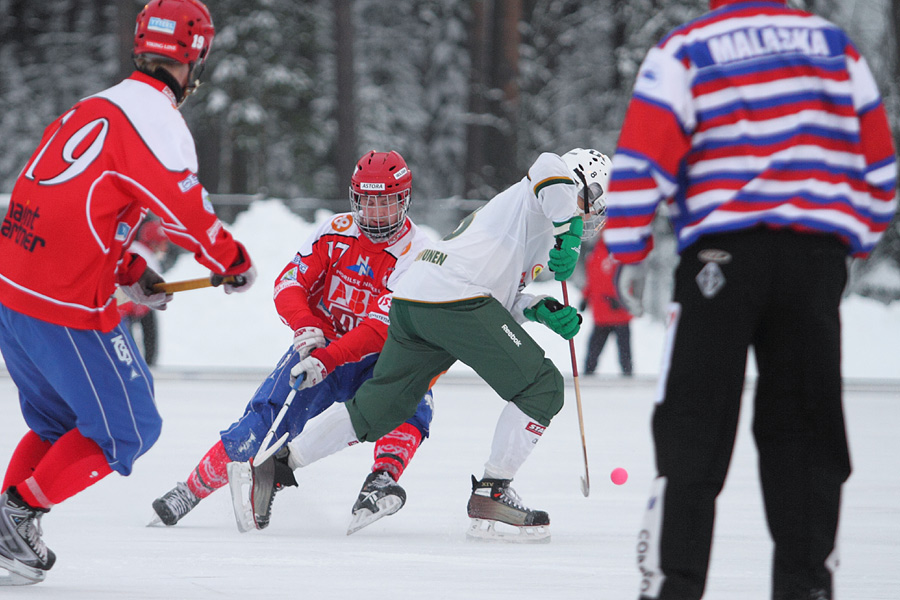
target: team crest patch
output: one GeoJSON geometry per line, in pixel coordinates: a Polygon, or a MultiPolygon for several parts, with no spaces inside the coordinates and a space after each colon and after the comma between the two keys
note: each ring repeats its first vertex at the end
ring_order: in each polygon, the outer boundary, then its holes
{"type": "Polygon", "coordinates": [[[356,265],[348,266],[347,269],[358,274],[361,277],[367,277],[371,279],[374,278],[374,271],[369,265],[369,257],[360,256],[357,261],[356,265]]]}
{"type": "Polygon", "coordinates": [[[716,296],[726,283],[726,280],[719,264],[715,262],[709,262],[700,270],[695,279],[701,293],[705,298],[710,299],[716,296]]]}
{"type": "Polygon", "coordinates": [[[127,237],[131,230],[131,227],[126,223],[118,223],[116,230],[115,239],[118,241],[124,241],[127,237]]]}
{"type": "Polygon", "coordinates": [[[352,218],[347,215],[341,215],[332,220],[332,229],[337,232],[341,233],[346,231],[352,226],[353,222],[352,218]]]}
{"type": "Polygon", "coordinates": [[[544,269],[543,265],[539,264],[532,266],[531,275],[532,281],[536,280],[538,276],[543,270],[544,269]]]}
{"type": "Polygon", "coordinates": [[[377,301],[378,306],[383,312],[388,313],[390,309],[392,301],[392,297],[389,295],[384,295],[379,297],[377,301]]]}
{"type": "Polygon", "coordinates": [[[543,426],[534,422],[529,422],[527,426],[526,425],[526,430],[538,436],[542,436],[547,427],[543,426]]]}

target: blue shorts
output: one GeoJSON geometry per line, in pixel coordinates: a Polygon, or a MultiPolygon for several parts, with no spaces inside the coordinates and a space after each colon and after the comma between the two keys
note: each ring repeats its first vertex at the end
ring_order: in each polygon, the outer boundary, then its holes
{"type": "MultiPolygon", "coordinates": [[[[248,404],[242,417],[221,433],[224,448],[231,460],[245,462],[255,455],[291,389],[290,382],[290,370],[300,361],[299,356],[291,347],[283,356],[276,367],[261,384],[248,404]]],[[[363,382],[371,378],[378,355],[374,353],[358,362],[340,365],[319,384],[298,391],[276,432],[275,439],[287,432],[291,440],[301,433],[308,421],[336,402],[344,402],[354,395],[363,382]]],[[[432,395],[430,389],[420,401],[414,416],[407,421],[422,433],[423,438],[428,436],[433,412],[432,395]]]]}
{"type": "Polygon", "coordinates": [[[96,330],[80,330],[45,322],[12,310],[0,304],[0,347],[8,370],[19,391],[19,400],[25,422],[41,439],[54,442],[67,432],[77,427],[81,434],[97,443],[103,451],[111,469],[128,476],[135,460],[152,446],[159,437],[162,421],[155,404],[152,377],[131,336],[121,324],[106,334],[96,330]]]}

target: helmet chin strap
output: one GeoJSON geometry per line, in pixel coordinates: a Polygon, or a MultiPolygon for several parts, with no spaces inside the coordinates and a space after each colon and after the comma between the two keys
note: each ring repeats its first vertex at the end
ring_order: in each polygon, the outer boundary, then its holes
{"type": "Polygon", "coordinates": [[[203,71],[205,65],[205,61],[193,64],[190,69],[188,75],[188,84],[184,89],[183,94],[180,100],[177,104],[179,108],[188,97],[197,91],[201,84],[200,77],[203,71]]]}
{"type": "Polygon", "coordinates": [[[589,210],[588,206],[589,200],[589,190],[587,182],[583,170],[579,168],[576,172],[581,180],[582,184],[582,205],[585,215],[589,214],[589,210]]]}

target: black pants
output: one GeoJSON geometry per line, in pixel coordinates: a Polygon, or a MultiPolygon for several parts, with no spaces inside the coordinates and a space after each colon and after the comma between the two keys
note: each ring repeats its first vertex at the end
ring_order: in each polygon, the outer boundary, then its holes
{"type": "Polygon", "coordinates": [[[717,496],[723,487],[735,440],[748,348],[753,346],[759,374],[755,398],[753,433],[758,452],[760,478],[769,530],[774,542],[773,599],[805,598],[812,589],[832,590],[829,556],[834,549],[842,485],[851,472],[842,407],[839,304],[846,277],[846,248],[833,237],[756,229],[743,232],[705,237],[684,251],[676,272],[669,359],[663,394],[652,419],[658,477],[639,542],[643,598],[698,600],[705,589],[717,496]]]}
{"type": "Polygon", "coordinates": [[[624,375],[632,375],[632,363],[630,337],[630,328],[628,323],[614,325],[595,325],[588,342],[588,353],[585,361],[584,374],[591,374],[595,372],[602,351],[610,334],[614,333],[617,341],[619,364],[624,375]]]}

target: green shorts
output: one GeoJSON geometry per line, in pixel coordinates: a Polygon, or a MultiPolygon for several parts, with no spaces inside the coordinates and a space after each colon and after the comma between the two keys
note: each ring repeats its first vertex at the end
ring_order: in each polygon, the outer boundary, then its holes
{"type": "Polygon", "coordinates": [[[373,378],[365,382],[352,399],[346,403],[355,430],[361,441],[374,441],[412,416],[419,401],[438,377],[459,360],[473,368],[503,399],[513,402],[530,417],[546,427],[562,407],[564,400],[564,384],[562,376],[540,347],[496,299],[489,296],[448,303],[424,303],[393,299],[388,336],[374,369],[373,378]]]}

